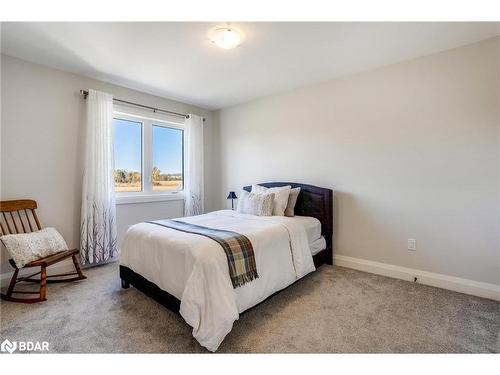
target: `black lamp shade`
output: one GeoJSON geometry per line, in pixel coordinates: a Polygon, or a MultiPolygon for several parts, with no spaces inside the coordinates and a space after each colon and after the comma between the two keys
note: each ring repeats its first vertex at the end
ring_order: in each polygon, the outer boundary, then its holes
{"type": "Polygon", "coordinates": [[[229,193],[227,197],[227,199],[237,199],[237,197],[234,191],[233,191],[229,192],[229,193]]]}

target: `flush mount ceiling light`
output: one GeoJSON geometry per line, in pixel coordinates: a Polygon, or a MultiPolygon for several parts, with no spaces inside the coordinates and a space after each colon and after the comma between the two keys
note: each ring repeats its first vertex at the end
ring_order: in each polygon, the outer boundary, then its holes
{"type": "Polygon", "coordinates": [[[226,49],[232,49],[239,46],[242,40],[242,33],[238,30],[233,27],[228,26],[226,27],[219,27],[215,29],[211,32],[210,39],[209,37],[211,43],[216,45],[221,48],[226,49]]]}

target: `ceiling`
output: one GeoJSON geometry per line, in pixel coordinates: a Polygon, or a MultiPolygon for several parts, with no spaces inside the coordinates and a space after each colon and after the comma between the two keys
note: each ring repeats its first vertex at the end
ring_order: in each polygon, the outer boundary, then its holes
{"type": "Polygon", "coordinates": [[[207,36],[208,31],[219,24],[209,23],[2,23],[1,49],[4,54],[168,98],[178,100],[210,109],[219,109],[297,87],[379,67],[471,43],[500,34],[500,23],[272,23],[234,23],[245,35],[243,44],[234,50],[223,50],[209,43],[207,36]]]}

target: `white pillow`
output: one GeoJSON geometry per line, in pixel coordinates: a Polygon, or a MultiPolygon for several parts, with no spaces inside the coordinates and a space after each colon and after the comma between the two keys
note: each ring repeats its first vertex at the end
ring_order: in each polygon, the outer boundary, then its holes
{"type": "Polygon", "coordinates": [[[18,268],[22,268],[26,264],[30,262],[68,249],[66,242],[56,229],[49,227],[38,231],[27,233],[2,235],[0,238],[18,268]]]}
{"type": "Polygon", "coordinates": [[[260,185],[252,185],[251,193],[266,194],[274,193],[275,197],[274,196],[273,215],[276,216],[285,216],[285,210],[287,206],[291,187],[290,185],[279,187],[267,188],[260,185]]]}
{"type": "Polygon", "coordinates": [[[250,214],[258,216],[271,216],[273,211],[273,204],[275,197],[274,193],[268,194],[258,194],[250,193],[244,190],[243,190],[238,201],[237,212],[241,213],[250,214]]]}
{"type": "Polygon", "coordinates": [[[294,210],[297,200],[299,194],[301,189],[302,188],[298,187],[290,190],[287,206],[285,210],[285,216],[290,217],[294,217],[294,210]]]}

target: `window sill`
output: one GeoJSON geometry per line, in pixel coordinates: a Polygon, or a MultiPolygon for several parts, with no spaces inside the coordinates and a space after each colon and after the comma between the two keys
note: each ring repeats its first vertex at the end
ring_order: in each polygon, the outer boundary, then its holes
{"type": "Polygon", "coordinates": [[[143,195],[145,194],[139,195],[127,195],[119,196],[117,195],[115,199],[116,205],[130,204],[143,203],[157,202],[168,201],[173,201],[184,200],[184,194],[181,192],[177,193],[157,194],[143,195]]]}

